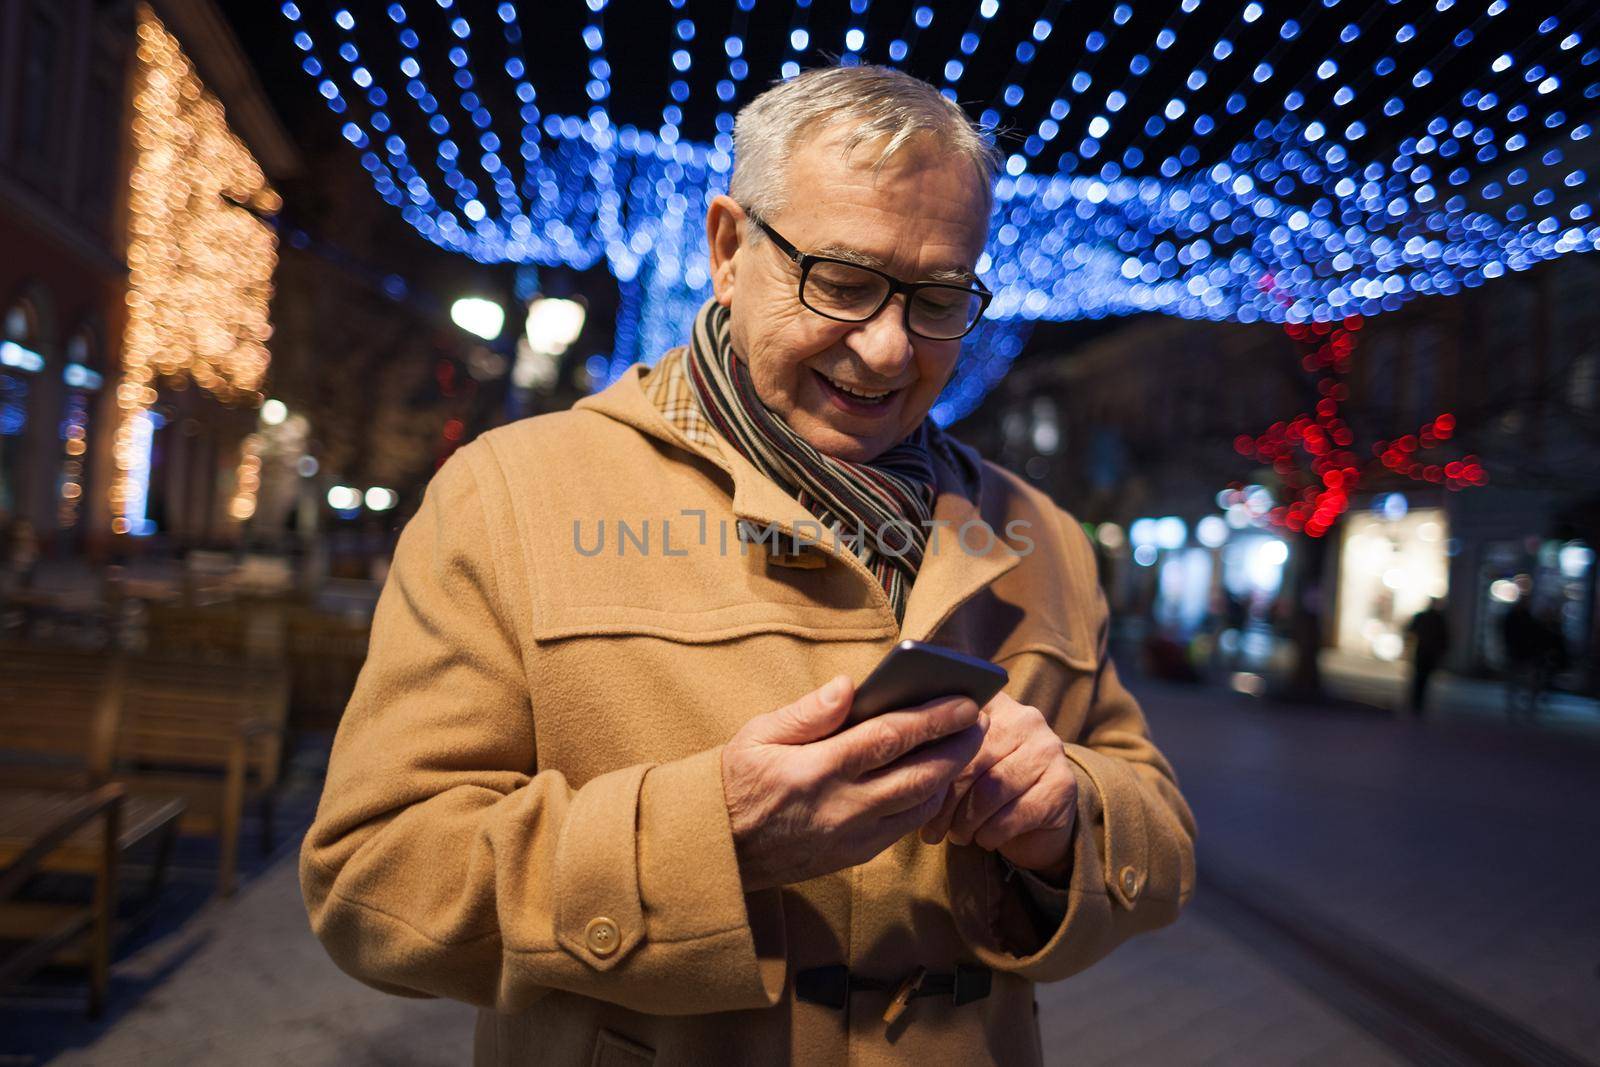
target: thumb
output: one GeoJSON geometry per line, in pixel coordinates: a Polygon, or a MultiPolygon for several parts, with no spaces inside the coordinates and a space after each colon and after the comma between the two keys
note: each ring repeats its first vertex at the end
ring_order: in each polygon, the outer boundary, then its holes
{"type": "Polygon", "coordinates": [[[750,739],[756,743],[793,745],[809,743],[829,736],[843,723],[853,700],[854,686],[848,675],[839,675],[818,689],[808,693],[792,703],[761,716],[749,723],[750,739]]]}

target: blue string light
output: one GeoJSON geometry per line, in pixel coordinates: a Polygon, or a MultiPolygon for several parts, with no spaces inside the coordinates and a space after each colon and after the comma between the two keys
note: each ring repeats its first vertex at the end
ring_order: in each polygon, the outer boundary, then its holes
{"type": "MultiPolygon", "coordinates": [[[[1133,5],[1114,1],[1069,28],[1052,0],[1009,42],[995,32],[1000,0],[980,0],[943,63],[929,64],[953,98],[979,57],[1009,56],[1008,72],[978,117],[987,128],[1028,115],[997,186],[990,241],[978,269],[996,295],[935,415],[946,422],[966,414],[1009,368],[1032,323],[1154,311],[1198,319],[1291,322],[1383,313],[1420,294],[1457,292],[1560,255],[1600,248],[1594,205],[1593,119],[1600,96],[1600,51],[1591,40],[1600,12],[1543,18],[1525,41],[1504,34],[1509,2],[1321,0],[1274,19],[1258,0],[1208,0],[1237,4],[1214,39],[1195,41],[1185,22],[1207,0],[1180,0],[1150,38],[1132,39],[1133,5]],[[1054,97],[1037,87],[1040,70],[1064,71],[1054,97]]],[[[700,217],[709,198],[727,189],[735,108],[765,82],[750,66],[748,27],[755,0],[733,0],[727,33],[704,32],[680,0],[669,0],[665,101],[655,130],[612,125],[603,0],[583,0],[586,115],[542,113],[515,2],[489,3],[506,39],[504,75],[519,106],[520,136],[509,138],[483,101],[507,97],[477,83],[467,0],[440,0],[455,103],[447,116],[421,68],[419,35],[401,2],[382,9],[400,43],[398,72],[365,61],[356,38],[384,19],[302,0],[281,6],[302,65],[384,200],[426,239],[481,261],[607,267],[619,281],[616,351],[586,365],[595,385],[675,344],[710,285],[700,217]],[[697,59],[716,64],[714,134],[709,144],[686,139],[681,131],[697,59]],[[395,108],[414,109],[429,146],[417,152],[399,131],[395,108]]],[[[849,0],[841,61],[883,57],[904,68],[935,22],[934,4],[913,5],[897,37],[869,40],[869,0],[849,0]]],[[[777,73],[791,78],[821,50],[808,0],[793,0],[777,73]]]]}

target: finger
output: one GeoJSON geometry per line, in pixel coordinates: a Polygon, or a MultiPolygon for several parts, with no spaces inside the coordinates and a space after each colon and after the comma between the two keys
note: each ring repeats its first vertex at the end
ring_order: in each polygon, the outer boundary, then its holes
{"type": "Polygon", "coordinates": [[[1008,694],[1002,691],[994,696],[979,717],[993,717],[980,757],[957,778],[938,814],[923,831],[922,838],[928,844],[938,844],[948,833],[957,808],[975,781],[1001,760],[1026,743],[1031,725],[1029,714],[1037,717],[1036,710],[1020,704],[1008,694]]]}
{"type": "Polygon", "coordinates": [[[960,845],[970,844],[976,831],[999,809],[1023,794],[1037,782],[1043,770],[1031,764],[1024,751],[1018,750],[1000,761],[972,785],[965,798],[957,807],[948,832],[951,842],[960,845]]]}
{"type": "Polygon", "coordinates": [[[1029,825],[1028,813],[1032,806],[1029,796],[1025,793],[1010,800],[989,816],[971,837],[971,844],[989,850],[994,850],[1020,834],[1037,827],[1029,825]]]}
{"type": "MultiPolygon", "coordinates": [[[[996,764],[1006,761],[1004,775],[1017,777],[1020,767],[1024,784],[1036,784],[1060,756],[1059,741],[1053,733],[1021,732],[1014,730],[995,738],[986,739],[986,749],[995,743],[1005,755],[996,764]]],[[[948,823],[938,828],[953,839],[958,820],[963,836],[959,844],[969,841],[986,816],[999,806],[992,798],[997,795],[1003,799],[1013,795],[1009,790],[994,794],[995,786],[990,783],[982,791],[990,794],[990,799],[983,805],[974,807],[975,800],[964,806],[955,806],[948,823]]],[[[966,792],[970,795],[973,787],[967,785],[966,792]]]]}
{"type": "Polygon", "coordinates": [[[888,847],[928,821],[940,800],[940,795],[936,790],[921,803],[905,810],[888,816],[881,820],[879,827],[884,843],[883,847],[888,847]]]}
{"type": "Polygon", "coordinates": [[[944,833],[942,826],[959,798],[956,786],[952,783],[947,789],[935,814],[919,830],[920,839],[926,844],[932,845],[937,844],[943,839],[944,833]]]}
{"type": "MultiPolygon", "coordinates": [[[[965,798],[973,783],[1018,747],[1018,740],[1013,732],[1004,730],[1000,720],[990,720],[983,747],[973,761],[963,769],[952,784],[939,811],[923,830],[922,840],[929,844],[937,844],[948,833],[958,805],[965,798]]],[[[980,715],[980,720],[988,720],[986,711],[980,715]]]]}
{"type": "Polygon", "coordinates": [[[894,762],[920,746],[966,729],[977,722],[979,708],[970,698],[946,698],[909,709],[885,713],[846,729],[825,742],[829,755],[843,776],[853,779],[894,762]]]}
{"type": "Polygon", "coordinates": [[[933,742],[888,765],[861,777],[851,786],[864,809],[882,815],[897,814],[913,808],[929,807],[930,813],[941,803],[951,781],[975,756],[983,744],[983,731],[981,725],[975,724],[966,729],[933,742]]]}
{"type": "Polygon", "coordinates": [[[850,676],[842,674],[790,704],[751,720],[742,731],[752,743],[797,745],[813,742],[833,734],[844,721],[854,696],[854,687],[850,676]]]}
{"type": "Polygon", "coordinates": [[[1020,835],[1042,829],[1060,829],[1070,824],[1075,812],[1075,782],[1068,771],[1064,780],[1058,771],[1047,770],[1036,783],[1017,798],[998,809],[972,834],[972,843],[988,850],[997,849],[1020,835]]]}
{"type": "Polygon", "coordinates": [[[921,836],[925,843],[938,844],[947,833],[958,806],[965,798],[973,782],[986,773],[1002,757],[992,745],[990,736],[986,736],[984,745],[976,756],[957,776],[948,789],[938,812],[922,829],[921,836]]]}

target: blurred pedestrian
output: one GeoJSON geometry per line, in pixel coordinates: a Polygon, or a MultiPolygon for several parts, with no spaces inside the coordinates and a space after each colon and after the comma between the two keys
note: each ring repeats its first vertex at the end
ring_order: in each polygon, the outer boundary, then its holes
{"type": "Polygon", "coordinates": [[[1534,719],[1540,711],[1546,688],[1565,651],[1558,631],[1536,615],[1531,608],[1531,592],[1525,591],[1518,601],[1509,608],[1501,622],[1502,637],[1508,663],[1508,675],[1506,687],[1506,708],[1508,717],[1534,719]]]}
{"type": "Polygon", "coordinates": [[[1413,617],[1407,628],[1407,634],[1412,640],[1412,670],[1409,703],[1410,712],[1419,719],[1425,711],[1428,686],[1433,673],[1442,662],[1450,646],[1450,634],[1448,622],[1444,612],[1444,601],[1440,598],[1432,598],[1428,606],[1413,617]]]}

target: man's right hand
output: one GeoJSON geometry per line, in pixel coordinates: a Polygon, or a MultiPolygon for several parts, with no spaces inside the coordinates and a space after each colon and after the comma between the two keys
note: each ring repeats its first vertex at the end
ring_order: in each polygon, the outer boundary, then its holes
{"type": "Polygon", "coordinates": [[[835,734],[846,718],[855,693],[850,677],[842,675],[791,704],[751,720],[724,746],[721,775],[745,891],[795,883],[865,862],[932,818],[940,809],[949,786],[981,748],[985,725],[973,700],[953,697],[877,716],[835,734]]]}

